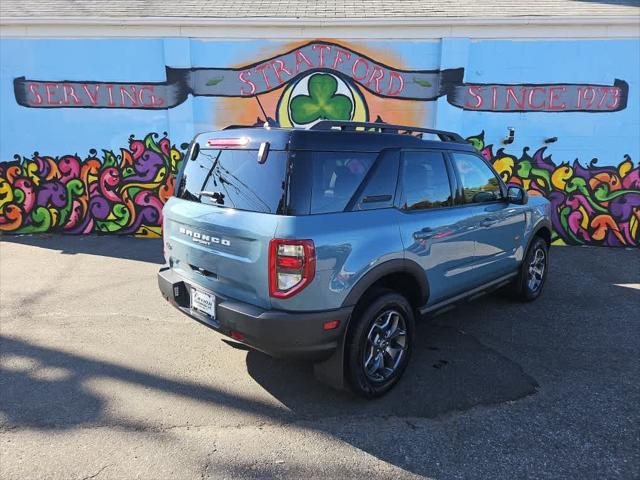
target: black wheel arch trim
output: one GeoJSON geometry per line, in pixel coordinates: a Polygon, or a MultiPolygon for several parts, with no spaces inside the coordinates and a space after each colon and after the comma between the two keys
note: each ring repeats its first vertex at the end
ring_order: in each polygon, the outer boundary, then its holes
{"type": "Polygon", "coordinates": [[[343,302],[342,307],[352,306],[356,304],[369,288],[384,277],[393,274],[402,273],[407,274],[414,278],[417,284],[419,291],[419,303],[418,308],[426,303],[428,299],[430,290],[426,275],[422,267],[412,260],[404,259],[392,259],[384,262],[374,267],[361,277],[353,287],[343,302]]]}
{"type": "MultiPolygon", "coordinates": [[[[535,226],[532,230],[534,230],[527,242],[526,250],[525,248],[523,255],[526,255],[533,241],[539,234],[542,229],[546,228],[549,232],[551,238],[553,231],[552,226],[550,222],[544,220],[540,220],[535,226]]],[[[551,247],[551,242],[549,242],[548,247],[551,247]]]]}

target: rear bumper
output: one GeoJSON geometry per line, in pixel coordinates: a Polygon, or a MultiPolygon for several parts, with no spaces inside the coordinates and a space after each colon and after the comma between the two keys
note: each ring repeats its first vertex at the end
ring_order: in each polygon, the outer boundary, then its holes
{"type": "Polygon", "coordinates": [[[240,333],[244,338],[242,342],[271,356],[300,358],[319,361],[328,358],[339,345],[353,307],[319,312],[291,312],[275,310],[267,310],[242,302],[222,297],[215,293],[215,319],[207,315],[191,309],[191,290],[195,284],[200,290],[208,291],[192,281],[183,278],[167,267],[163,267],[158,274],[158,285],[163,296],[177,308],[192,318],[227,336],[234,332],[240,333]],[[323,330],[323,323],[333,320],[340,320],[339,328],[331,330],[323,330]]]}

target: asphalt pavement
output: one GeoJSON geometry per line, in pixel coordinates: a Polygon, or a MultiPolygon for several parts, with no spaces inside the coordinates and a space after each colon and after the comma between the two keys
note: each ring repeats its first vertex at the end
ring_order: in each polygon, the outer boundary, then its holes
{"type": "Polygon", "coordinates": [[[640,477],[640,250],[562,247],[551,249],[551,273],[541,299],[531,304],[520,304],[500,295],[490,295],[418,324],[417,349],[404,378],[390,394],[376,401],[364,401],[316,382],[309,364],[273,359],[240,346],[176,311],[159,296],[155,275],[162,261],[160,241],[127,237],[4,236],[0,240],[0,479],[378,478],[493,479],[537,478],[632,479],[640,477]]]}

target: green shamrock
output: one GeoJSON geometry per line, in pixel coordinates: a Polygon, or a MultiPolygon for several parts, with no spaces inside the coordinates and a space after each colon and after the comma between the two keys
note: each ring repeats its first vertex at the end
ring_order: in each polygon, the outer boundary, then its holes
{"type": "Polygon", "coordinates": [[[338,86],[337,80],[331,75],[327,74],[315,74],[308,80],[308,87],[309,95],[298,95],[292,99],[290,105],[293,121],[298,124],[307,124],[319,119],[336,120],[351,120],[352,102],[347,96],[340,94],[336,94],[338,86]]]}

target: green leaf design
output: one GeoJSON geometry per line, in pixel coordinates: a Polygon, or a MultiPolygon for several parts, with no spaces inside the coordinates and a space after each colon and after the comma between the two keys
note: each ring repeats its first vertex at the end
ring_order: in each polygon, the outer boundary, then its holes
{"type": "Polygon", "coordinates": [[[480,139],[476,138],[469,138],[468,140],[473,146],[476,150],[481,151],[483,148],[483,143],[480,139]]]}
{"type": "Polygon", "coordinates": [[[413,82],[421,86],[422,87],[429,88],[427,87],[432,87],[432,83],[425,79],[420,78],[416,77],[413,77],[413,82]]]}
{"type": "Polygon", "coordinates": [[[156,142],[154,138],[154,137],[158,135],[154,133],[150,133],[145,137],[144,142],[146,149],[151,150],[161,155],[164,153],[162,151],[156,142]]]}
{"type": "Polygon", "coordinates": [[[549,172],[546,170],[539,168],[532,167],[530,172],[536,179],[540,180],[540,179],[544,180],[545,184],[544,187],[548,189],[549,189],[551,184],[551,180],[549,172]]]}
{"type": "Polygon", "coordinates": [[[15,188],[13,191],[14,195],[14,199],[16,203],[21,204],[23,204],[26,196],[23,190],[19,189],[20,188],[15,188]]]}
{"type": "Polygon", "coordinates": [[[130,198],[134,198],[136,194],[140,192],[143,189],[139,187],[130,187],[128,190],[129,196],[130,198]]]}
{"type": "Polygon", "coordinates": [[[115,156],[112,151],[107,150],[103,150],[104,154],[104,159],[100,169],[101,171],[108,167],[113,167],[117,165],[117,160],[115,156]]]}
{"type": "Polygon", "coordinates": [[[65,223],[68,217],[71,212],[73,204],[73,200],[83,194],[84,190],[84,185],[82,181],[74,178],[69,181],[66,185],[67,195],[67,202],[64,208],[60,210],[60,218],[58,223],[62,225],[65,223]]]}
{"type": "Polygon", "coordinates": [[[133,167],[129,166],[127,166],[122,172],[122,177],[125,178],[134,174],[135,174],[135,170],[133,167]]]}
{"type": "Polygon", "coordinates": [[[130,213],[124,204],[115,204],[112,210],[113,215],[117,218],[114,220],[96,221],[96,224],[99,230],[103,232],[115,232],[125,227],[128,222],[130,217],[130,213]]]}
{"type": "Polygon", "coordinates": [[[223,76],[219,76],[221,77],[217,77],[209,79],[206,83],[207,86],[214,86],[220,83],[224,78],[223,76]]]}
{"type": "Polygon", "coordinates": [[[518,167],[517,175],[521,178],[524,179],[528,179],[530,176],[531,171],[532,167],[531,163],[529,161],[523,160],[525,161],[521,161],[518,167]]]}
{"type": "Polygon", "coordinates": [[[337,81],[332,75],[326,74],[315,74],[309,80],[308,85],[309,95],[299,95],[293,98],[290,105],[293,121],[298,124],[305,124],[310,123],[319,119],[336,120],[350,120],[353,107],[352,101],[347,96],[340,94],[336,94],[338,87],[337,81]]]}
{"type": "Polygon", "coordinates": [[[46,232],[52,226],[52,221],[51,214],[47,208],[38,206],[31,214],[31,224],[19,229],[16,233],[37,233],[46,232]]]}

